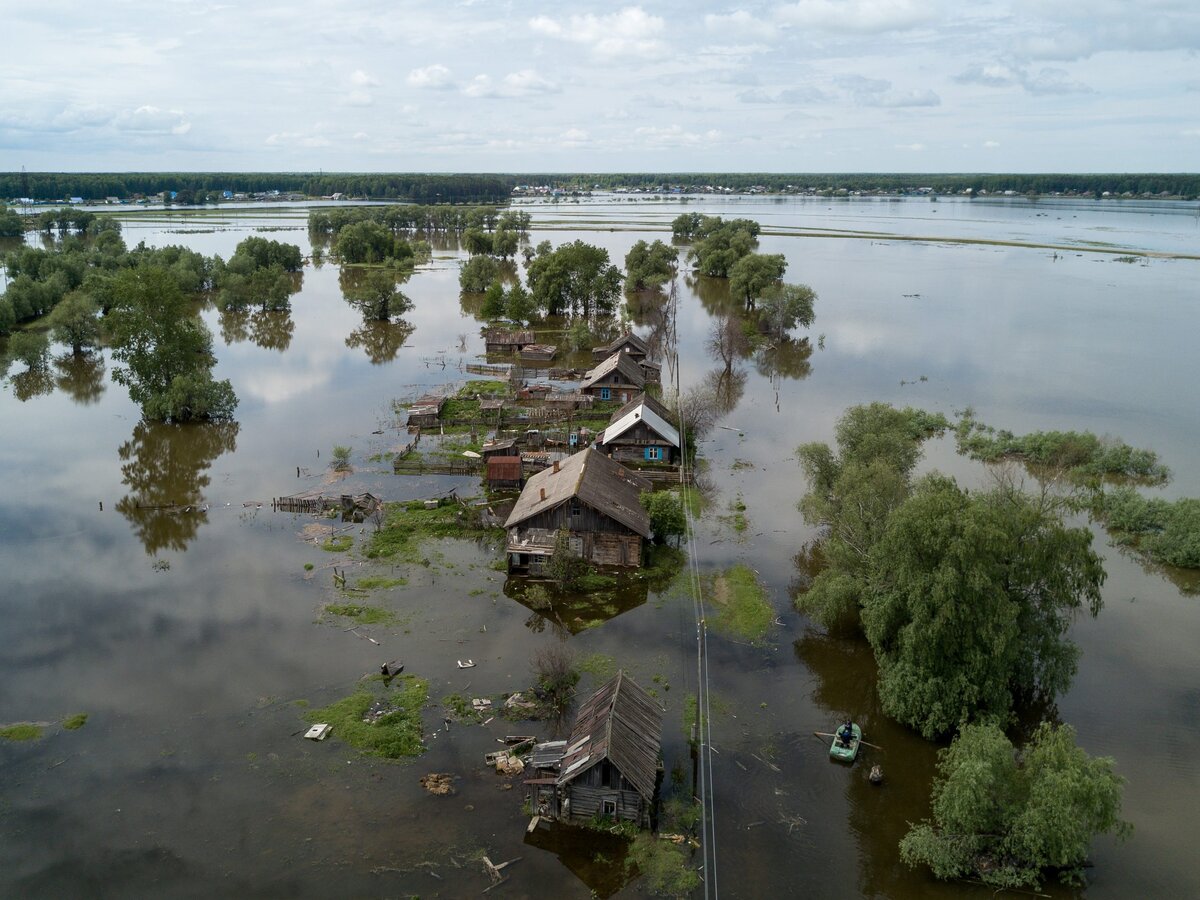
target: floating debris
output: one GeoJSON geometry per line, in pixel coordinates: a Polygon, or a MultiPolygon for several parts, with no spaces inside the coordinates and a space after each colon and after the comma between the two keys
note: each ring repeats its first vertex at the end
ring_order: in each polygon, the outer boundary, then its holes
{"type": "Polygon", "coordinates": [[[305,733],[304,738],[317,741],[322,741],[328,737],[332,730],[332,725],[325,723],[313,724],[305,733]]]}

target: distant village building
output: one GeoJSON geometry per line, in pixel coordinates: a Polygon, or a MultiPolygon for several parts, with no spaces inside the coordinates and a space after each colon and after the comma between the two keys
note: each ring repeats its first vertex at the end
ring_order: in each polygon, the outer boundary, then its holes
{"type": "Polygon", "coordinates": [[[528,800],[536,815],[567,821],[586,821],[601,817],[634,822],[641,827],[649,827],[661,773],[661,737],[663,709],[622,670],[582,704],[568,739],[535,745],[530,761],[531,776],[525,782],[528,800]]]}
{"type": "Polygon", "coordinates": [[[644,389],[646,381],[641,367],[628,353],[618,352],[610,356],[587,373],[580,387],[582,393],[589,394],[602,401],[616,400],[623,403],[629,401],[644,389]]]}
{"type": "Polygon", "coordinates": [[[611,343],[592,349],[593,359],[597,361],[602,361],[615,353],[624,352],[629,354],[636,360],[641,360],[649,355],[649,347],[645,341],[632,332],[627,332],[611,343]]]}
{"type": "Polygon", "coordinates": [[[530,476],[506,523],[509,572],[540,575],[554,552],[558,531],[567,531],[569,552],[593,564],[636,567],[641,565],[643,542],[650,537],[649,516],[640,503],[640,494],[651,487],[649,482],[594,449],[587,449],[530,476]]]}
{"type": "Polygon", "coordinates": [[[642,394],[615,412],[608,425],[597,438],[596,447],[600,451],[623,463],[653,462],[679,463],[681,444],[678,430],[671,422],[672,416],[662,403],[649,395],[642,394]]]}
{"type": "Polygon", "coordinates": [[[554,345],[544,344],[528,344],[523,346],[519,350],[519,356],[521,360],[525,362],[546,363],[552,362],[556,355],[557,349],[554,345]]]}

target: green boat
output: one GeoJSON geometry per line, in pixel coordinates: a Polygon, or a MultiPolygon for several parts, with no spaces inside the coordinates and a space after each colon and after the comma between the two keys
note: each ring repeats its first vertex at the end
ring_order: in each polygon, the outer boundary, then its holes
{"type": "Polygon", "coordinates": [[[829,754],[831,758],[843,762],[852,763],[856,758],[861,743],[862,733],[860,726],[856,723],[851,723],[853,736],[848,746],[843,745],[840,739],[835,735],[830,748],[829,754]]]}

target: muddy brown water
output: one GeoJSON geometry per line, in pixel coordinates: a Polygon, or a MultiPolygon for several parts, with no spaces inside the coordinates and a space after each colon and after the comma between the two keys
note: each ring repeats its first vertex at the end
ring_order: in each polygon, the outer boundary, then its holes
{"type": "MultiPolygon", "coordinates": [[[[479,323],[462,311],[457,288],[458,247],[447,241],[405,288],[416,304],[403,329],[371,334],[340,296],[337,267],[307,268],[290,314],[239,323],[204,313],[217,336],[218,376],[230,378],[241,400],[235,427],[145,426],[105,364],[64,361],[39,383],[8,383],[0,393],[0,465],[7,474],[0,502],[0,722],[51,721],[87,711],[82,730],[48,729],[42,741],[0,744],[0,896],[474,896],[489,883],[476,855],[515,862],[503,896],[639,896],[620,865],[620,845],[570,832],[526,835],[520,792],[481,763],[511,723],[445,727],[438,699],[451,692],[493,696],[528,685],[530,656],[548,643],[613,657],[664,703],[664,764],[691,783],[682,699],[696,687],[692,606],[679,592],[641,588],[545,615],[490,565],[498,553],[489,542],[447,541],[423,547],[426,564],[368,569],[409,579],[368,601],[396,612],[395,624],[357,628],[320,612],[335,595],[330,564],[346,565],[352,582],[369,568],[303,540],[308,518],[271,512],[270,498],[322,486],[333,445],[352,445],[356,471],[345,484],[396,500],[477,488],[470,479],[397,477],[368,458],[402,444],[390,403],[457,380],[482,351],[479,323]],[[363,759],[337,740],[302,741],[305,709],[345,696],[361,676],[396,658],[431,683],[424,757],[403,766],[363,759]],[[417,782],[425,772],[453,772],[455,793],[432,797],[417,782]]],[[[729,896],[985,897],[991,892],[938,883],[901,865],[896,846],[908,823],[925,816],[937,747],[886,719],[874,694],[874,662],[864,644],[822,633],[790,609],[798,549],[812,537],[795,508],[804,490],[792,449],[805,440],[828,440],[845,406],[877,400],[947,412],[972,405],[982,421],[1012,429],[1085,428],[1157,450],[1175,473],[1162,496],[1200,496],[1198,261],[1153,258],[1128,264],[1086,248],[1194,252],[1200,244],[1195,208],[1151,204],[777,201],[764,197],[653,201],[609,197],[576,204],[532,204],[536,241],[582,239],[607,246],[615,260],[684,210],[760,219],[763,251],[787,254],[790,278],[817,289],[817,320],[807,338],[772,357],[719,359],[705,350],[713,319],[728,307],[720,283],[680,281],[679,347],[682,383],[719,384],[729,412],[701,448],[719,492],[700,527],[699,564],[707,570],[745,561],[762,576],[780,618],[761,647],[713,634],[711,655],[718,890],[729,896]],[[831,764],[815,737],[849,714],[885,752],[849,768],[831,764]],[[954,243],[952,237],[1081,246],[1077,252],[954,243]],[[878,233],[864,240],[796,236],[817,227],[878,233]],[[729,503],[745,502],[746,531],[729,527],[729,503]],[[888,779],[881,789],[867,783],[868,764],[882,761],[888,779]],[[890,241],[888,233],[947,240],[890,241]]],[[[1200,799],[1199,582],[1185,573],[1149,570],[1095,531],[1108,571],[1101,616],[1075,623],[1081,667],[1056,709],[1089,752],[1117,758],[1133,839],[1095,841],[1088,898],[1200,895],[1191,819],[1200,799]]],[[[308,246],[302,208],[194,218],[161,214],[125,221],[127,242],[176,243],[228,256],[241,238],[255,233],[308,246]]],[[[978,485],[989,476],[942,440],[928,446],[924,464],[978,485]]],[[[655,305],[640,298],[637,322],[649,334],[655,305]]]]}

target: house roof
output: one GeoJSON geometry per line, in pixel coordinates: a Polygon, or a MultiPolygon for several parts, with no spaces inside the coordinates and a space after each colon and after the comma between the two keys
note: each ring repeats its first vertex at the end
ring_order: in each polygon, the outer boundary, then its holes
{"type": "Polygon", "coordinates": [[[642,354],[649,354],[649,347],[644,340],[632,332],[626,332],[610,343],[594,349],[593,354],[604,356],[614,353],[623,348],[628,347],[642,354]]]}
{"type": "Polygon", "coordinates": [[[507,331],[500,329],[487,329],[484,334],[486,343],[517,344],[532,344],[536,339],[532,331],[507,331]]]}
{"type": "Polygon", "coordinates": [[[562,786],[606,757],[646,800],[653,796],[657,778],[658,759],[661,745],[662,708],[622,670],[602,686],[580,707],[563,755],[557,783],[562,786]]]}
{"type": "MultiPolygon", "coordinates": [[[[680,447],[680,439],[677,429],[648,402],[644,393],[638,403],[627,404],[622,409],[627,411],[621,418],[611,422],[598,438],[598,442],[602,444],[611,442],[630,429],[640,421],[644,421],[655,433],[675,447],[680,447]]],[[[660,409],[661,405],[656,403],[660,409]]]]}
{"type": "Polygon", "coordinates": [[[556,471],[554,467],[544,469],[529,478],[504,527],[509,528],[550,509],[574,497],[645,538],[650,536],[649,515],[640,503],[640,493],[651,488],[649,482],[592,448],[588,448],[560,462],[556,471]]]}
{"type": "Polygon", "coordinates": [[[643,392],[622,406],[610,417],[609,424],[614,424],[640,405],[644,404],[655,412],[666,421],[671,421],[676,417],[666,405],[656,397],[650,394],[643,392]]]}
{"type": "Polygon", "coordinates": [[[581,389],[587,388],[595,384],[602,378],[615,371],[619,372],[625,379],[625,383],[641,386],[645,383],[644,373],[640,366],[627,353],[619,352],[613,354],[586,373],[581,389]]]}

